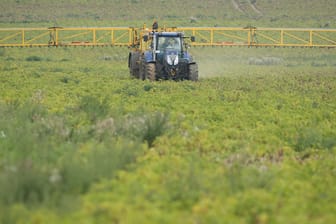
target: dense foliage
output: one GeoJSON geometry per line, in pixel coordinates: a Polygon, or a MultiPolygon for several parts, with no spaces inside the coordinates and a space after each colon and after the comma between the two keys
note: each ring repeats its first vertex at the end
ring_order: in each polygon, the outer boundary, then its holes
{"type": "Polygon", "coordinates": [[[87,48],[43,49],[2,49],[1,55],[0,89],[0,223],[243,223],[334,223],[336,218],[336,163],[335,159],[336,139],[336,83],[334,57],[334,51],[305,49],[293,52],[289,49],[262,50],[220,49],[192,49],[200,62],[201,78],[200,82],[150,82],[131,79],[128,74],[125,58],[128,50],[122,49],[87,48]],[[255,59],[262,59],[264,63],[254,63],[255,59]]]}

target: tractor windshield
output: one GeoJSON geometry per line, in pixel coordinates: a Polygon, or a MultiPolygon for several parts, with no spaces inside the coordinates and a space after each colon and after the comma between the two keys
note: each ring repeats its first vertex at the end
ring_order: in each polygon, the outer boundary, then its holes
{"type": "Polygon", "coordinates": [[[158,40],[158,50],[162,50],[163,51],[167,49],[175,50],[179,51],[183,50],[181,48],[181,42],[179,37],[159,37],[158,40]]]}

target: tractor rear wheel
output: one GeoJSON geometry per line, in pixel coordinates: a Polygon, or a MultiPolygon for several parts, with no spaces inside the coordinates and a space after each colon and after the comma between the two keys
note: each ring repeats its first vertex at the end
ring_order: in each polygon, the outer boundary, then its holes
{"type": "Polygon", "coordinates": [[[198,66],[195,62],[194,64],[189,64],[188,79],[192,81],[198,81],[198,66]]]}
{"type": "Polygon", "coordinates": [[[156,79],[156,72],[155,63],[146,63],[145,66],[145,78],[151,81],[155,81],[156,79]]]}
{"type": "Polygon", "coordinates": [[[146,66],[145,68],[146,64],[145,60],[142,56],[141,63],[139,71],[139,79],[141,80],[145,80],[146,78],[146,73],[145,75],[146,71],[146,66]]]}
{"type": "Polygon", "coordinates": [[[140,71],[139,60],[140,56],[139,52],[131,52],[129,55],[129,68],[131,77],[137,78],[141,78],[139,76],[140,71]]]}

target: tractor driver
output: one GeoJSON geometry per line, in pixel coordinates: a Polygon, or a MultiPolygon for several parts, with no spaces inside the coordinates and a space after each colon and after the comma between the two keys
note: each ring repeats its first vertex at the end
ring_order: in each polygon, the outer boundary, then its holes
{"type": "MultiPolygon", "coordinates": [[[[168,48],[172,49],[176,49],[179,50],[180,48],[180,43],[178,38],[170,37],[165,37],[165,38],[160,48],[163,50],[164,49],[168,48]]],[[[160,46],[160,44],[158,45],[160,46]]]]}
{"type": "Polygon", "coordinates": [[[178,49],[180,48],[180,45],[178,40],[180,39],[177,38],[166,38],[168,39],[167,48],[178,49]]]}

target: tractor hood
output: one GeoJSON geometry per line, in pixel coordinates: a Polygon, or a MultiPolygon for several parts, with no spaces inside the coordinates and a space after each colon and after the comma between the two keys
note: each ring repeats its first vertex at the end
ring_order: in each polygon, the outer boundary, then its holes
{"type": "Polygon", "coordinates": [[[165,55],[164,53],[164,58],[166,61],[168,65],[174,65],[174,66],[178,64],[179,62],[179,52],[175,50],[166,50],[165,55]]]}

